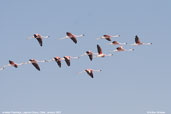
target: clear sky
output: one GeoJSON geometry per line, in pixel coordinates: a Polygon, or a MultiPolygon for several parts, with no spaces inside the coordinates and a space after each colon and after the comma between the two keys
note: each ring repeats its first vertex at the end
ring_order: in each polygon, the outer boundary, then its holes
{"type": "Polygon", "coordinates": [[[86,55],[78,60],[71,60],[71,66],[67,68],[66,63],[62,62],[62,68],[59,68],[55,62],[47,63],[40,63],[41,72],[37,71],[31,64],[22,66],[17,69],[9,67],[0,72],[0,111],[62,111],[62,114],[147,114],[147,111],[162,111],[167,114],[171,114],[171,104],[170,100],[171,92],[171,59],[170,46],[171,38],[171,13],[170,0],[83,0],[8,0],[0,0],[0,45],[1,53],[0,66],[7,64],[10,59],[18,63],[28,60],[32,58],[37,60],[50,59],[56,56],[62,57],[66,55],[73,56],[78,56],[89,50],[96,52],[96,45],[98,44],[103,48],[103,52],[107,53],[117,47],[115,46],[106,45],[107,40],[96,40],[96,38],[104,34],[120,34],[122,37],[112,39],[122,42],[134,43],[135,35],[138,35],[143,42],[152,42],[153,46],[125,46],[125,48],[134,48],[135,52],[128,52],[114,53],[113,57],[97,58],[91,62],[86,55]],[[64,37],[66,32],[71,32],[75,34],[85,34],[85,37],[78,39],[78,44],[74,44],[70,39],[58,40],[58,38],[64,37]],[[40,47],[38,43],[35,39],[29,40],[25,39],[35,33],[43,35],[49,35],[51,38],[43,40],[43,47],[40,47]],[[94,80],[85,73],[78,75],[77,73],[87,68],[102,69],[102,72],[94,72],[94,80]]]}

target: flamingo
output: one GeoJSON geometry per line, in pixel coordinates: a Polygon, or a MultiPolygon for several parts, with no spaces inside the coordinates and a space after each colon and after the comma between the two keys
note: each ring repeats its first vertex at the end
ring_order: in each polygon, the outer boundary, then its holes
{"type": "Polygon", "coordinates": [[[120,35],[104,35],[99,38],[95,38],[98,40],[101,39],[105,39],[109,41],[111,41],[111,38],[116,37],[120,37],[120,35]]]}
{"type": "Polygon", "coordinates": [[[64,56],[64,59],[68,67],[69,65],[70,67],[70,62],[71,64],[70,59],[79,59],[79,57],[74,57],[68,56],[64,56]]]}
{"type": "Polygon", "coordinates": [[[12,66],[16,68],[19,68],[17,67],[24,64],[24,62],[20,63],[16,63],[13,61],[9,60],[9,64],[5,65],[1,67],[0,66],[0,70],[3,70],[7,67],[12,66]]]}
{"type": "Polygon", "coordinates": [[[9,61],[10,65],[16,68],[18,68],[18,65],[14,62],[10,60],[9,61]]]}
{"type": "Polygon", "coordinates": [[[54,59],[60,68],[61,68],[61,60],[64,60],[64,58],[61,58],[57,56],[55,57],[54,58],[54,59]]]}
{"type": "Polygon", "coordinates": [[[145,43],[141,42],[139,37],[136,35],[135,38],[135,43],[131,45],[136,45],[134,46],[139,45],[152,45],[152,43],[145,43]]]}
{"type": "Polygon", "coordinates": [[[66,60],[63,58],[61,58],[58,56],[54,57],[52,59],[48,60],[44,60],[41,62],[50,62],[55,61],[61,69],[61,60],[66,60]]]}
{"type": "Polygon", "coordinates": [[[69,32],[66,32],[66,36],[64,38],[60,38],[61,40],[64,39],[71,39],[76,45],[77,42],[77,38],[85,36],[84,34],[79,35],[75,35],[69,32]]]}
{"type": "Polygon", "coordinates": [[[98,55],[95,57],[103,57],[108,56],[112,56],[114,54],[110,54],[106,55],[108,54],[103,54],[102,49],[97,43],[97,47],[98,55]]]}
{"type": "Polygon", "coordinates": [[[123,46],[120,46],[116,48],[117,49],[110,52],[114,52],[127,51],[134,51],[134,49],[124,49],[123,46]]]}
{"type": "Polygon", "coordinates": [[[89,51],[85,51],[87,52],[80,56],[83,56],[88,55],[88,56],[91,62],[93,59],[93,54],[94,54],[91,50],[87,50],[89,51]]]}
{"type": "MultiPolygon", "coordinates": [[[[41,40],[44,38],[49,38],[49,36],[41,36],[41,35],[37,33],[33,35],[32,38],[36,38],[40,45],[41,47],[43,45],[43,41],[41,40]]],[[[29,39],[31,38],[26,38],[29,39]]]]}
{"type": "Polygon", "coordinates": [[[32,59],[29,60],[35,68],[39,71],[40,71],[40,68],[36,60],[32,59]]]}
{"type": "Polygon", "coordinates": [[[101,72],[103,70],[99,69],[101,70],[88,69],[83,70],[85,71],[79,72],[80,73],[86,72],[91,78],[94,78],[93,72],[101,72]]]}
{"type": "Polygon", "coordinates": [[[112,43],[109,43],[109,45],[127,45],[126,41],[125,43],[121,43],[117,41],[113,41],[112,43]]]}
{"type": "Polygon", "coordinates": [[[45,62],[49,62],[46,60],[39,61],[34,59],[29,59],[29,61],[23,64],[32,64],[39,72],[40,70],[40,68],[38,64],[39,62],[44,63],[45,62]]]}

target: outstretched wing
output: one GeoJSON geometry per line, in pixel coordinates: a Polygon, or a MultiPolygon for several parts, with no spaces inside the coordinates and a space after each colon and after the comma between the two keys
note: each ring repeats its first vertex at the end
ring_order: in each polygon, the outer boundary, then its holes
{"type": "Polygon", "coordinates": [[[107,35],[103,35],[106,40],[111,41],[111,37],[110,39],[111,36],[107,35]]]}
{"type": "Polygon", "coordinates": [[[76,45],[77,41],[76,37],[71,37],[71,39],[76,45]]]}
{"type": "Polygon", "coordinates": [[[56,58],[54,58],[57,63],[60,68],[61,66],[61,60],[60,60],[56,58]]]}
{"type": "Polygon", "coordinates": [[[32,63],[32,64],[36,69],[40,71],[40,68],[38,64],[36,63],[32,63]]]}
{"type": "Polygon", "coordinates": [[[140,43],[141,43],[139,38],[136,34],[135,39],[135,43],[139,44],[140,43]]]}
{"type": "Polygon", "coordinates": [[[90,60],[92,61],[93,57],[93,53],[89,51],[86,51],[87,55],[88,55],[90,60]]]}
{"type": "Polygon", "coordinates": [[[85,70],[90,77],[93,78],[94,78],[92,70],[91,72],[89,72],[86,70],[85,70]]]}
{"type": "Polygon", "coordinates": [[[70,60],[65,57],[64,56],[65,61],[68,66],[70,66],[70,60]]]}
{"type": "Polygon", "coordinates": [[[90,60],[92,61],[93,57],[93,55],[91,54],[89,55],[88,55],[90,60]]]}
{"type": "Polygon", "coordinates": [[[11,65],[11,66],[15,66],[13,67],[18,68],[18,65],[12,61],[10,59],[9,62],[11,65]]]}
{"type": "Polygon", "coordinates": [[[102,50],[100,46],[98,44],[97,46],[97,50],[99,54],[102,54],[102,50]]]}
{"type": "Polygon", "coordinates": [[[41,47],[42,45],[42,38],[36,38],[40,45],[41,47]]]}

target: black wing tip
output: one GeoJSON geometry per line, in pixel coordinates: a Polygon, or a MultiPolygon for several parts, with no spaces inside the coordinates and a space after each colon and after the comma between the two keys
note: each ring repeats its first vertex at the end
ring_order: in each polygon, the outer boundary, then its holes
{"type": "Polygon", "coordinates": [[[100,46],[101,45],[97,44],[97,48],[100,48],[100,46]]]}
{"type": "Polygon", "coordinates": [[[111,39],[109,38],[105,39],[108,41],[111,41],[111,39]]]}
{"type": "Polygon", "coordinates": [[[135,38],[139,38],[137,34],[135,37],[135,38]]]}

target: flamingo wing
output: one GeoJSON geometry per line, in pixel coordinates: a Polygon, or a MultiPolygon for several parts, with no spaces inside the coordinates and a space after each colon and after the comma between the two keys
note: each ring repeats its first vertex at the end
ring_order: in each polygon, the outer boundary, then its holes
{"type": "Polygon", "coordinates": [[[14,61],[9,60],[9,63],[16,68],[18,68],[18,65],[13,62],[14,61]]]}
{"type": "Polygon", "coordinates": [[[102,35],[104,36],[106,40],[111,41],[111,36],[107,35],[102,35]]]}
{"type": "Polygon", "coordinates": [[[92,71],[88,72],[90,71],[85,70],[90,77],[93,78],[94,78],[93,73],[92,71]]]}
{"type": "Polygon", "coordinates": [[[117,41],[113,41],[112,44],[116,45],[119,44],[117,41]]]}
{"type": "Polygon", "coordinates": [[[74,36],[73,35],[72,33],[68,32],[66,32],[66,35],[70,37],[74,36]]]}
{"type": "Polygon", "coordinates": [[[38,63],[34,62],[36,63],[32,63],[32,64],[36,69],[40,71],[40,67],[39,67],[38,63]]]}
{"type": "Polygon", "coordinates": [[[105,38],[106,40],[111,41],[111,38],[105,38]]]}
{"type": "Polygon", "coordinates": [[[71,39],[76,45],[77,41],[76,37],[71,37],[71,39]]]}
{"type": "Polygon", "coordinates": [[[60,68],[61,66],[61,60],[56,58],[54,58],[57,63],[60,68]]]}
{"type": "Polygon", "coordinates": [[[99,54],[102,54],[102,49],[98,44],[97,46],[97,50],[99,54]]]}
{"type": "Polygon", "coordinates": [[[65,57],[64,56],[65,61],[68,66],[70,66],[70,59],[68,59],[65,57]]]}
{"type": "Polygon", "coordinates": [[[93,53],[89,51],[86,51],[87,55],[88,55],[90,60],[92,61],[93,57],[93,53]]]}
{"type": "Polygon", "coordinates": [[[135,39],[135,43],[140,44],[141,43],[139,38],[136,34],[135,39]]]}
{"type": "Polygon", "coordinates": [[[43,43],[42,41],[42,38],[36,38],[40,45],[41,47],[43,43]]]}
{"type": "Polygon", "coordinates": [[[94,55],[90,54],[88,55],[90,60],[92,61],[93,60],[93,56],[94,55]]]}

